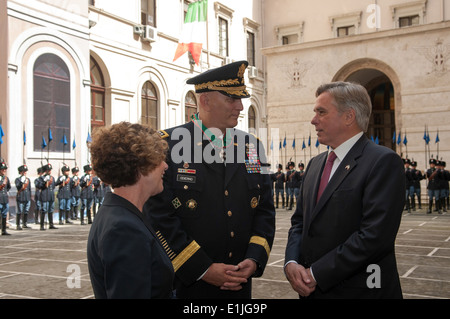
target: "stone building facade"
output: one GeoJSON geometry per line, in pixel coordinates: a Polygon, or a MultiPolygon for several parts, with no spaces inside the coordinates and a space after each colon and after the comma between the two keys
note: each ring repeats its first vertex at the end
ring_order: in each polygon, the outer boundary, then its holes
{"type": "Polygon", "coordinates": [[[265,18],[265,47],[262,52],[266,58],[267,86],[268,131],[274,135],[268,139],[287,140],[286,147],[279,149],[277,140],[271,155],[273,161],[286,163],[289,159],[306,162],[313,156],[327,149],[322,145],[316,146],[316,134],[311,123],[315,98],[315,91],[320,84],[333,81],[355,81],[366,87],[373,101],[373,112],[367,136],[381,144],[394,149],[405,158],[413,159],[418,162],[418,168],[425,169],[431,156],[450,160],[450,1],[416,1],[384,0],[374,1],[358,0],[315,2],[285,0],[281,1],[265,1],[265,12],[274,12],[265,18]],[[426,129],[431,138],[427,148],[423,137],[426,129]],[[292,146],[294,136],[296,140],[296,150],[292,146]],[[307,148],[301,148],[304,139],[307,148]],[[311,135],[311,147],[307,146],[311,135]],[[441,142],[436,143],[436,135],[441,142]],[[398,137],[401,133],[400,144],[398,137]]]}

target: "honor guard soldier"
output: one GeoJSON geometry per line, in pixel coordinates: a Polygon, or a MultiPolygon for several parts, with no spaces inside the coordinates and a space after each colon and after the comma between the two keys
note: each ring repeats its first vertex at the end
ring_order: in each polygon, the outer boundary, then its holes
{"type": "Polygon", "coordinates": [[[299,162],[298,167],[299,170],[295,172],[295,174],[293,178],[294,194],[296,202],[298,198],[301,185],[303,179],[304,171],[304,164],[299,162]]]}
{"type": "Polygon", "coordinates": [[[449,189],[448,181],[448,177],[445,170],[445,162],[441,160],[437,161],[437,165],[436,165],[439,172],[438,174],[439,192],[439,202],[440,210],[443,212],[447,212],[446,205],[446,199],[448,196],[448,187],[449,189]]]}
{"type": "Polygon", "coordinates": [[[275,174],[276,181],[275,179],[275,188],[276,208],[280,207],[279,206],[279,195],[281,195],[282,203],[282,208],[285,208],[285,202],[284,189],[285,179],[286,181],[285,175],[282,171],[282,166],[280,163],[275,174]]]}
{"type": "Polygon", "coordinates": [[[28,169],[26,165],[21,165],[23,166],[18,167],[18,172],[20,176],[15,179],[15,183],[17,191],[16,199],[17,205],[18,210],[16,216],[16,230],[23,230],[20,224],[21,216],[23,221],[23,228],[28,228],[27,223],[28,215],[31,204],[31,186],[30,179],[26,176],[28,169]]]}
{"type": "Polygon", "coordinates": [[[432,213],[433,197],[435,200],[435,207],[438,212],[441,213],[439,206],[439,185],[438,174],[439,172],[436,167],[437,161],[436,159],[431,158],[429,161],[430,167],[427,171],[426,174],[426,178],[428,178],[428,187],[429,207],[427,212],[428,214],[432,213]]]}
{"type": "Polygon", "coordinates": [[[52,165],[49,163],[43,166],[43,175],[38,178],[37,187],[41,190],[41,194],[42,210],[40,218],[40,230],[45,230],[44,223],[45,225],[45,214],[47,214],[48,221],[49,225],[49,229],[57,229],[54,225],[53,221],[54,203],[55,196],[54,192],[55,186],[55,180],[51,173],[52,169],[52,165]]]}
{"type": "Polygon", "coordinates": [[[416,209],[415,200],[415,196],[417,196],[418,201],[419,209],[421,209],[421,188],[420,181],[425,178],[424,177],[421,171],[417,169],[417,164],[416,160],[411,162],[412,169],[413,187],[414,191],[411,195],[412,208],[414,212],[416,209]]]}
{"type": "Polygon", "coordinates": [[[449,185],[450,177],[450,173],[449,171],[445,169],[446,165],[446,163],[444,160],[442,163],[444,171],[445,181],[445,192],[444,205],[446,205],[448,211],[450,208],[450,197],[449,199],[450,193],[449,185]]]}
{"type": "Polygon", "coordinates": [[[63,223],[63,217],[64,217],[66,224],[71,224],[69,213],[70,215],[71,202],[72,194],[71,196],[70,179],[69,175],[70,169],[65,163],[61,169],[62,175],[58,177],[55,185],[59,187],[58,189],[58,193],[57,197],[59,202],[59,224],[62,225],[63,223]]]}
{"type": "Polygon", "coordinates": [[[98,209],[101,205],[104,197],[104,193],[103,184],[100,178],[94,172],[93,181],[94,190],[93,191],[94,196],[93,205],[93,217],[95,218],[97,210],[97,206],[98,204],[98,209]]]}
{"type": "Polygon", "coordinates": [[[88,224],[92,224],[91,210],[93,203],[94,198],[93,189],[93,181],[92,168],[90,164],[88,164],[83,167],[85,174],[81,177],[80,181],[81,193],[80,197],[81,199],[81,208],[80,213],[81,225],[85,225],[84,220],[84,216],[87,215],[88,224]]]}
{"type": "Polygon", "coordinates": [[[157,234],[171,259],[176,275],[176,298],[251,298],[251,277],[261,276],[266,265],[272,245],[275,231],[275,212],[271,195],[270,178],[262,143],[252,135],[234,128],[243,109],[241,98],[249,97],[243,78],[248,62],[240,61],[207,71],[186,82],[195,85],[199,110],[191,122],[159,133],[169,146],[167,162],[169,167],[164,176],[164,189],[162,193],[150,198],[144,207],[144,212],[149,216],[157,234]]]}
{"type": "Polygon", "coordinates": [[[72,168],[72,175],[70,183],[71,193],[72,197],[71,212],[71,219],[76,220],[78,217],[78,209],[80,205],[81,188],[79,184],[80,184],[80,179],[78,175],[79,173],[79,168],[76,166],[72,168]]]}
{"type": "Polygon", "coordinates": [[[39,221],[40,215],[42,211],[41,190],[38,188],[39,178],[43,173],[43,168],[42,166],[38,168],[37,167],[37,171],[38,177],[34,180],[35,188],[35,224],[39,224],[39,221]]]}
{"type": "Polygon", "coordinates": [[[6,175],[7,166],[4,160],[0,159],[0,202],[1,224],[1,231],[2,235],[11,235],[6,232],[7,216],[9,209],[9,198],[8,193],[11,188],[10,180],[6,175]]]}
{"type": "Polygon", "coordinates": [[[411,194],[414,192],[413,179],[412,171],[410,166],[412,162],[408,159],[404,159],[403,162],[404,162],[405,170],[406,189],[405,198],[405,209],[409,212],[411,211],[411,207],[410,200],[411,194]]]}
{"type": "Polygon", "coordinates": [[[291,161],[287,163],[286,181],[287,201],[286,205],[286,209],[288,210],[292,210],[294,199],[294,183],[293,179],[295,175],[295,163],[291,161]]]}

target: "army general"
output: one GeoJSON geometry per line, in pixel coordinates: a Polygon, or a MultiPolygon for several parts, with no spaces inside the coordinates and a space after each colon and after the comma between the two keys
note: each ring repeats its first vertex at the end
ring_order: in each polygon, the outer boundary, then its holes
{"type": "Polygon", "coordinates": [[[176,276],[176,298],[251,298],[251,277],[262,276],[273,242],[275,227],[275,214],[269,176],[266,172],[265,156],[262,144],[256,137],[234,128],[243,109],[242,98],[249,97],[244,81],[244,73],[248,65],[247,61],[238,61],[203,73],[188,80],[187,84],[194,84],[198,99],[199,111],[189,123],[160,132],[161,137],[169,143],[168,169],[164,178],[164,191],[150,199],[146,204],[145,209],[172,262],[176,276]]]}

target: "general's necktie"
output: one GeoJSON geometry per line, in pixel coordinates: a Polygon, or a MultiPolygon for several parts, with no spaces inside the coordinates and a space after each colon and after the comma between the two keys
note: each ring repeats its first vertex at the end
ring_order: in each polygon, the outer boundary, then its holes
{"type": "Polygon", "coordinates": [[[336,160],[336,155],[333,151],[329,153],[327,161],[324,168],[319,187],[317,198],[317,202],[318,202],[320,198],[328,183],[333,165],[335,158],[336,160]]]}

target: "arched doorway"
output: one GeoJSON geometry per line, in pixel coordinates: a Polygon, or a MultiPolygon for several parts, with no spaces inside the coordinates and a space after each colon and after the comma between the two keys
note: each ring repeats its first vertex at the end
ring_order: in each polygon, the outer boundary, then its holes
{"type": "Polygon", "coordinates": [[[396,128],[401,128],[401,116],[399,116],[401,108],[400,87],[400,83],[396,74],[389,66],[379,60],[369,59],[360,59],[352,62],[343,67],[335,76],[333,81],[349,81],[358,83],[364,86],[367,90],[371,98],[372,104],[372,114],[370,120],[367,136],[380,144],[390,148],[396,151],[397,144],[393,140],[394,132],[396,132],[396,128]]]}
{"type": "Polygon", "coordinates": [[[373,139],[376,142],[392,149],[396,151],[396,144],[392,138],[395,131],[395,108],[394,91],[392,83],[386,75],[380,71],[373,69],[364,69],[355,72],[348,77],[345,81],[357,82],[364,86],[367,90],[371,99],[372,105],[372,112],[368,130],[366,133],[368,137],[373,139]]]}

